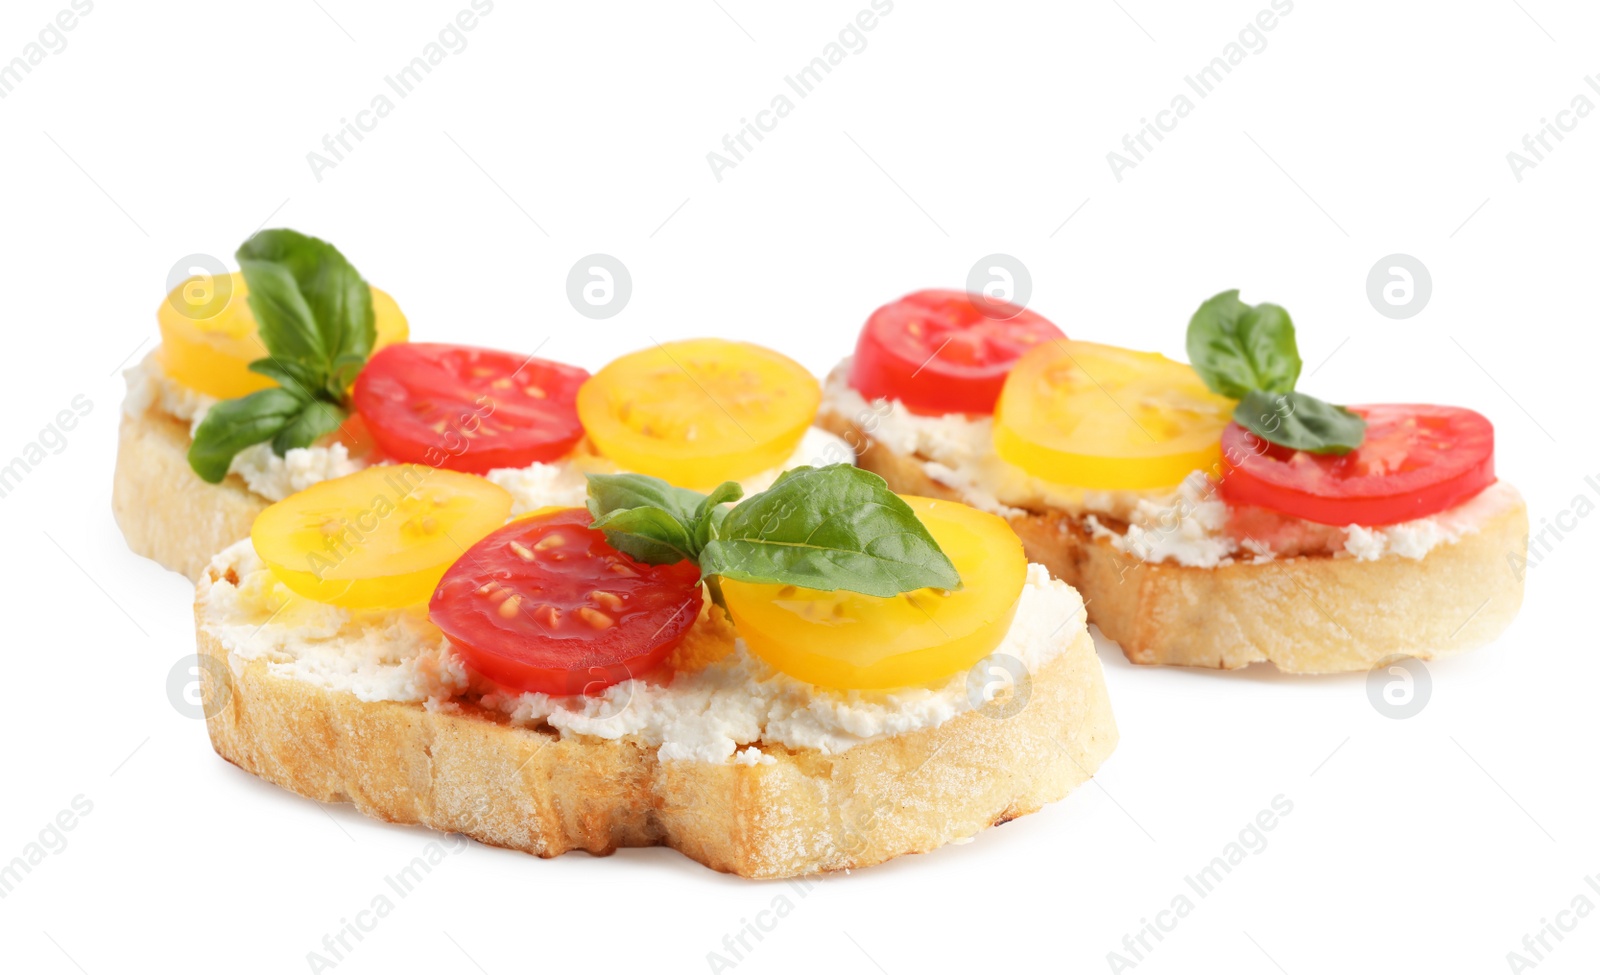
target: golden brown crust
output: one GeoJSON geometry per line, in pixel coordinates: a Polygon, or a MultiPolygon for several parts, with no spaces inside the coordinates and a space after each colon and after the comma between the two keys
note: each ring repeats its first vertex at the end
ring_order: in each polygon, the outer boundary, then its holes
{"type": "Polygon", "coordinates": [[[210,736],[219,755],[250,772],[318,802],[349,801],[369,817],[467,834],[483,842],[549,857],[577,849],[604,856],[620,847],[666,845],[717,870],[754,878],[779,878],[866,866],[908,853],[925,852],[1061,798],[1092,775],[1115,746],[1117,735],[1099,661],[1086,629],[1080,627],[1063,651],[1030,677],[1028,703],[1013,715],[971,710],[937,727],[867,742],[835,755],[762,743],[775,764],[747,765],[657,760],[656,749],[630,739],[610,740],[510,725],[502,716],[467,705],[449,711],[396,702],[362,702],[352,695],[272,673],[267,660],[232,657],[204,627],[203,609],[197,604],[197,631],[210,736]]]}
{"type": "Polygon", "coordinates": [[[113,512],[131,550],[195,581],[213,556],[226,547],[248,536],[255,517],[270,503],[249,490],[237,475],[230,475],[218,486],[201,481],[188,464],[187,453],[191,442],[188,423],[167,414],[153,403],[143,414],[122,416],[113,487],[113,512]]]}
{"type": "MultiPolygon", "coordinates": [[[[1485,644],[1505,629],[1520,608],[1524,586],[1510,559],[1525,554],[1528,512],[1520,501],[1474,533],[1436,548],[1419,561],[1393,555],[1370,561],[1322,556],[1284,558],[1258,564],[1238,563],[1208,569],[1141,561],[1090,535],[1079,520],[1061,511],[1025,512],[1008,518],[1030,561],[1041,563],[1084,595],[1090,619],[1136,663],[1232,669],[1267,660],[1289,673],[1326,673],[1366,670],[1395,653],[1431,659],[1485,644]]],[[[857,449],[859,465],[884,477],[896,492],[962,499],[957,492],[930,479],[917,459],[895,454],[839,416],[824,410],[817,424],[845,438],[857,449]]]]}

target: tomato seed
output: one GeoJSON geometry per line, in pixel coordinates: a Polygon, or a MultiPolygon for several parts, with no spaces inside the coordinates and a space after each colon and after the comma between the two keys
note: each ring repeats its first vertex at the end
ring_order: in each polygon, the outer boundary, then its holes
{"type": "Polygon", "coordinates": [[[577,610],[578,616],[594,629],[607,629],[616,623],[612,617],[590,607],[585,606],[577,610]]]}

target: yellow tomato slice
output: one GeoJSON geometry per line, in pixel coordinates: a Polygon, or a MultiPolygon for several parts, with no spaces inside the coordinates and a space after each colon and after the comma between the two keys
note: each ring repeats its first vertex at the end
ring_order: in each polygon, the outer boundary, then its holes
{"type": "Polygon", "coordinates": [[[505,523],[513,500],[507,491],[478,476],[412,464],[373,467],[316,485],[268,507],[255,519],[250,536],[257,554],[290,590],[317,601],[349,608],[395,608],[427,601],[447,569],[473,544],[505,523]]]}
{"type": "Polygon", "coordinates": [[[886,598],[847,592],[824,592],[789,586],[722,581],[722,592],[738,632],[752,652],[786,674],[816,685],[841,689],[884,689],[940,682],[974,665],[994,650],[1008,632],[1026,576],[1027,564],[1020,541],[1004,519],[952,501],[906,496],[907,501],[956,567],[964,586],[958,591],[923,589],[886,598]]]}
{"type": "Polygon", "coordinates": [[[588,437],[600,453],[626,470],[659,477],[679,486],[705,490],[727,480],[738,480],[781,465],[791,456],[814,417],[821,398],[820,385],[803,366],[773,351],[753,344],[714,338],[669,343],[623,356],[600,370],[581,387],[576,404],[588,437]]]}
{"type": "Polygon", "coordinates": [[[1220,434],[1230,421],[1235,402],[1211,392],[1191,367],[1156,354],[1085,342],[1063,340],[1043,343],[1023,356],[1006,380],[994,415],[994,448],[1001,458],[1044,480],[1089,489],[1116,490],[1151,490],[1175,486],[1192,470],[1209,469],[1220,460],[1220,434]]]}
{"type": "MultiPolygon", "coordinates": [[[[193,276],[173,290],[157,311],[162,343],[157,356],[164,370],[179,384],[218,399],[236,398],[276,384],[273,380],[247,370],[249,362],[268,356],[258,334],[256,322],[247,301],[248,289],[241,272],[223,276],[193,276]]],[[[377,288],[372,289],[377,348],[409,339],[408,322],[392,297],[377,288]]]]}

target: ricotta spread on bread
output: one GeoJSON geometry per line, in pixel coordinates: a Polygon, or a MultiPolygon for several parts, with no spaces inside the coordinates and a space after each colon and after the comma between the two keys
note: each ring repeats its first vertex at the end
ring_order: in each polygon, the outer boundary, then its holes
{"type": "MultiPolygon", "coordinates": [[[[369,465],[362,459],[351,457],[343,444],[290,449],[280,458],[268,443],[259,443],[240,451],[233,459],[229,472],[240,476],[251,491],[274,503],[318,483],[356,472],[369,465]]],[[[526,468],[490,471],[487,477],[512,493],[517,502],[514,514],[545,505],[583,505],[586,495],[585,472],[612,473],[619,469],[593,453],[554,463],[535,463],[526,468]]],[[[217,400],[181,385],[164,372],[154,353],[124,372],[128,388],[123,412],[136,417],[153,408],[190,424],[191,434],[217,400]]],[[[854,454],[842,439],[814,427],[808,428],[793,454],[781,465],[741,480],[747,495],[767,490],[783,471],[796,466],[854,462],[854,454]]]]}
{"type": "Polygon", "coordinates": [[[879,692],[827,690],[784,676],[753,655],[710,602],[672,658],[674,671],[621,682],[596,695],[560,698],[538,693],[507,693],[469,673],[421,605],[399,610],[350,611],[293,595],[258,558],[249,539],[220,552],[199,584],[197,606],[201,628],[227,648],[233,666],[263,658],[273,675],[350,693],[364,701],[398,701],[439,709],[476,706],[495,711],[521,726],[548,728],[564,736],[589,735],[607,739],[631,738],[658,750],[659,759],[750,764],[774,761],[761,750],[769,745],[836,753],[868,741],[939,725],[984,704],[1004,684],[969,680],[969,673],[984,675],[1016,660],[1031,674],[1064,651],[1085,627],[1084,602],[1072,587],[1052,579],[1042,565],[1030,565],[1008,633],[989,658],[937,685],[879,692]]]}
{"type": "Polygon", "coordinates": [[[1174,490],[1152,492],[1091,490],[1045,481],[1000,458],[992,447],[993,421],[989,417],[961,415],[926,416],[912,413],[896,400],[868,401],[848,383],[850,360],[846,359],[826,378],[822,407],[854,423],[863,433],[892,453],[915,460],[930,479],[955,491],[966,504],[1006,517],[1044,509],[1060,510],[1081,519],[1091,534],[1139,560],[1210,569],[1239,561],[1259,562],[1289,555],[1312,553],[1373,561],[1391,555],[1420,560],[1436,547],[1460,539],[1521,500],[1516,488],[1499,481],[1457,507],[1425,518],[1383,527],[1326,526],[1278,515],[1270,532],[1239,538],[1229,531],[1230,512],[1204,471],[1193,472],[1174,490]]]}

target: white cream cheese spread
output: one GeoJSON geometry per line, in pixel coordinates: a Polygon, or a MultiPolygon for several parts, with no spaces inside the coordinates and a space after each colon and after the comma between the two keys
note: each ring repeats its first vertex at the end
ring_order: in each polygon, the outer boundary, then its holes
{"type": "MultiPolygon", "coordinates": [[[[1226,531],[1230,509],[1215,493],[1215,484],[1203,471],[1192,472],[1175,490],[1154,492],[1088,490],[1044,481],[997,457],[992,447],[992,419],[962,415],[924,416],[911,413],[899,401],[867,401],[848,384],[849,358],[827,376],[822,408],[854,422],[866,435],[897,455],[914,459],[930,479],[953,490],[968,504],[1006,517],[1047,508],[1079,516],[1096,537],[1106,538],[1115,548],[1140,560],[1206,568],[1242,561],[1269,561],[1277,555],[1267,542],[1235,539],[1226,531]],[[1121,533],[1105,522],[1127,526],[1121,533]]],[[[1334,534],[1328,554],[1372,561],[1391,554],[1418,560],[1437,546],[1458,540],[1521,500],[1512,486],[1498,482],[1455,508],[1413,521],[1376,528],[1353,525],[1334,529],[1305,522],[1307,533],[1334,534]]]]}
{"type": "MultiPolygon", "coordinates": [[[[525,726],[547,726],[564,736],[585,735],[608,739],[630,737],[658,750],[659,759],[752,764],[775,761],[761,751],[764,743],[836,753],[875,739],[936,726],[985,703],[989,682],[969,682],[965,671],[940,685],[882,692],[830,691],[787,677],[753,655],[709,602],[674,657],[680,667],[670,674],[623,681],[595,696],[556,698],[543,694],[505,693],[469,674],[442,633],[427,620],[425,607],[380,611],[344,610],[296,596],[278,582],[246,539],[223,551],[212,563],[218,582],[203,575],[197,597],[201,627],[241,662],[265,658],[272,674],[351,694],[365,701],[401,701],[437,709],[475,702],[525,726]]],[[[1011,627],[992,655],[972,669],[982,675],[1009,656],[1033,674],[1065,650],[1084,630],[1083,601],[1072,587],[1050,578],[1044,567],[1030,564],[1011,627]]]]}

